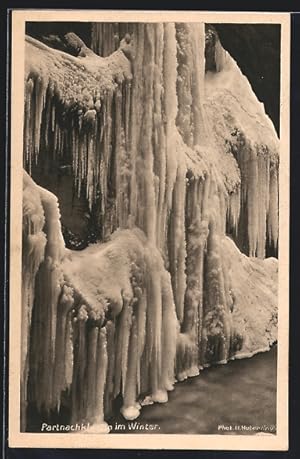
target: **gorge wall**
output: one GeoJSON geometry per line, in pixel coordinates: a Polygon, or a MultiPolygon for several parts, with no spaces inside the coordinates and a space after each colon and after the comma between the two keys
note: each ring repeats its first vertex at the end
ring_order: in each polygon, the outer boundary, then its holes
{"type": "Polygon", "coordinates": [[[251,355],[268,349],[277,339],[277,259],[266,257],[266,250],[276,252],[278,241],[278,179],[279,141],[274,127],[236,63],[222,47],[215,30],[200,24],[103,24],[93,23],[91,27],[91,50],[73,33],[55,41],[57,50],[31,37],[26,37],[24,133],[23,251],[22,382],[22,428],[27,429],[26,410],[32,405],[45,418],[67,405],[71,421],[89,422],[92,430],[105,431],[117,397],[122,397],[122,415],[128,419],[136,418],[143,403],[166,402],[175,382],[197,374],[205,366],[251,355]],[[78,214],[85,215],[89,223],[79,222],[78,214]]]}

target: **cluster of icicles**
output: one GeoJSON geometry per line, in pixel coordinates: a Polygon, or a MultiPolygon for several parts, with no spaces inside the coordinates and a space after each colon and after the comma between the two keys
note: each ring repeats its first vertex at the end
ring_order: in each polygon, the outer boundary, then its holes
{"type": "MultiPolygon", "coordinates": [[[[226,152],[226,160],[231,166],[225,173],[222,167],[225,151],[215,141],[205,113],[203,101],[205,97],[204,24],[161,24],[131,24],[132,50],[130,54],[131,74],[118,81],[100,96],[87,95],[84,107],[78,105],[64,106],[59,87],[54,90],[50,75],[45,86],[42,74],[31,72],[25,87],[24,161],[26,168],[49,155],[56,157],[71,156],[76,188],[79,194],[84,192],[101,225],[103,239],[107,239],[118,229],[110,242],[98,246],[94,268],[98,288],[92,298],[81,279],[80,268],[85,270],[94,255],[88,252],[78,261],[74,253],[68,262],[61,235],[57,199],[25,177],[24,200],[23,268],[23,349],[22,374],[23,429],[26,424],[26,406],[28,401],[47,414],[59,409],[63,392],[70,400],[72,422],[85,421],[101,430],[112,413],[115,397],[123,395],[122,414],[129,419],[138,417],[141,399],[164,402],[175,381],[198,374],[200,368],[213,362],[225,362],[243,348],[243,336],[233,325],[232,316],[234,297],[220,245],[226,229],[226,222],[232,226],[238,240],[240,228],[246,223],[249,254],[264,257],[267,228],[270,239],[277,245],[277,174],[276,164],[266,150],[264,157],[240,141],[241,147],[226,152]]],[[[103,51],[103,43],[111,43],[109,52],[115,50],[115,41],[107,37],[113,27],[93,24],[93,49],[103,51]]]]}

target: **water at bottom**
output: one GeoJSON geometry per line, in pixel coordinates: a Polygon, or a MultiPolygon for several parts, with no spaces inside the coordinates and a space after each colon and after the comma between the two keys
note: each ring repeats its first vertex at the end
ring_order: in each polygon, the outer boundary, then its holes
{"type": "Polygon", "coordinates": [[[200,375],[175,385],[175,390],[169,393],[169,403],[144,406],[138,419],[134,421],[127,421],[120,415],[110,421],[111,433],[156,434],[229,434],[233,435],[270,434],[276,434],[276,386],[277,364],[277,349],[275,345],[269,352],[259,354],[248,359],[231,361],[227,364],[208,368],[202,371],[200,375]]]}

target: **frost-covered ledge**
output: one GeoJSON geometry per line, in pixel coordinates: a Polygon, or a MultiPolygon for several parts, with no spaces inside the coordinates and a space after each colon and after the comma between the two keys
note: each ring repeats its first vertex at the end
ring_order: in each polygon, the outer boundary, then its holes
{"type": "MultiPolygon", "coordinates": [[[[93,124],[105,98],[111,98],[116,88],[126,81],[129,85],[132,78],[130,61],[126,56],[130,56],[131,50],[131,44],[123,40],[119,49],[106,58],[101,57],[85,46],[83,42],[74,34],[69,34],[68,41],[79,52],[77,57],[62,51],[52,48],[29,36],[26,36],[25,61],[25,114],[24,139],[26,147],[25,152],[25,164],[30,169],[32,160],[38,156],[41,146],[41,134],[42,116],[47,101],[52,100],[53,104],[47,104],[46,130],[52,130],[56,137],[55,145],[59,151],[63,147],[62,134],[55,116],[56,111],[55,106],[60,105],[65,113],[73,114],[79,124],[93,124]]],[[[47,147],[47,137],[45,141],[47,147]]]]}

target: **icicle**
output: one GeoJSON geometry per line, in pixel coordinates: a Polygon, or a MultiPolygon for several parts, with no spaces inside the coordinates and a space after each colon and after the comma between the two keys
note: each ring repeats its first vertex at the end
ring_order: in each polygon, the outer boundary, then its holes
{"type": "MultiPolygon", "coordinates": [[[[98,334],[99,330],[98,327],[92,327],[88,330],[87,347],[88,348],[87,355],[87,364],[86,381],[86,385],[85,389],[87,397],[86,404],[86,416],[88,421],[92,423],[94,422],[94,414],[96,398],[96,389],[97,379],[96,374],[97,348],[98,334]]],[[[102,409],[102,415],[103,413],[103,407],[102,409]]]]}
{"type": "Polygon", "coordinates": [[[257,251],[258,229],[258,217],[256,204],[258,201],[258,191],[257,187],[258,181],[258,175],[257,154],[255,149],[251,149],[249,153],[248,178],[247,202],[248,214],[248,226],[249,248],[249,256],[255,256],[257,251]]]}
{"type": "Polygon", "coordinates": [[[54,406],[60,407],[60,397],[61,393],[67,386],[65,368],[67,358],[66,353],[67,350],[66,345],[66,340],[67,318],[69,312],[74,302],[73,293],[72,289],[64,285],[58,307],[58,314],[56,328],[55,358],[53,373],[53,391],[52,398],[54,406]]]}
{"type": "Polygon", "coordinates": [[[56,114],[55,105],[53,102],[52,107],[51,117],[52,125],[52,132],[56,131],[55,130],[56,122],[56,114]]]}
{"type": "MultiPolygon", "coordinates": [[[[122,111],[123,107],[122,92],[120,87],[115,94],[115,127],[114,131],[115,139],[115,149],[114,153],[115,157],[116,181],[116,214],[119,227],[123,228],[127,227],[129,218],[130,188],[132,163],[131,162],[130,155],[127,149],[125,120],[122,111]]],[[[124,110],[129,110],[126,106],[124,110]]]]}
{"type": "Polygon", "coordinates": [[[86,323],[88,316],[85,306],[82,304],[78,311],[77,317],[74,318],[74,348],[76,352],[74,354],[74,365],[72,387],[72,414],[71,418],[72,424],[85,418],[86,412],[86,395],[84,383],[84,376],[86,367],[87,357],[86,334],[86,323]]]}
{"type": "Polygon", "coordinates": [[[124,210],[126,211],[123,206],[124,193],[122,181],[122,166],[124,166],[119,164],[124,161],[123,156],[123,150],[121,150],[122,140],[122,94],[121,90],[118,88],[115,94],[115,133],[114,135],[115,139],[115,147],[116,169],[116,210],[118,221],[120,228],[126,224],[126,216],[124,219],[124,210]]]}
{"type": "Polygon", "coordinates": [[[174,371],[176,351],[176,344],[179,330],[179,326],[175,310],[171,286],[171,281],[169,273],[164,273],[162,280],[162,326],[161,330],[162,342],[162,364],[161,362],[162,373],[161,377],[162,381],[161,386],[164,390],[169,391],[173,389],[173,385],[175,380],[174,375],[174,371]]]}
{"type": "Polygon", "coordinates": [[[94,409],[94,413],[92,430],[101,433],[108,433],[109,429],[107,424],[104,421],[104,393],[106,381],[107,373],[108,360],[107,347],[107,336],[106,329],[104,326],[99,332],[97,349],[96,351],[97,355],[95,381],[94,379],[92,383],[94,384],[95,388],[94,409]]]}
{"type": "Polygon", "coordinates": [[[221,72],[224,68],[225,67],[228,54],[227,52],[222,46],[219,40],[217,39],[215,46],[215,56],[216,70],[217,72],[221,72]]]}
{"type": "MultiPolygon", "coordinates": [[[[47,411],[55,407],[55,402],[53,399],[53,377],[55,354],[56,326],[57,307],[62,279],[62,274],[58,265],[64,253],[64,243],[62,238],[59,220],[60,216],[56,197],[51,193],[36,185],[25,172],[24,178],[25,184],[31,189],[32,199],[36,199],[43,210],[44,220],[43,230],[47,239],[46,246],[43,242],[44,252],[43,257],[44,259],[35,277],[35,300],[36,306],[34,312],[35,317],[34,320],[40,323],[43,331],[43,340],[38,332],[33,334],[32,341],[32,349],[37,349],[37,360],[35,363],[37,371],[36,375],[32,374],[31,383],[35,396],[35,400],[38,407],[44,406],[47,411]],[[34,379],[38,377],[38,381],[34,379]]],[[[39,240],[39,244],[43,241],[39,240]]]]}
{"type": "Polygon", "coordinates": [[[203,309],[203,299],[204,295],[203,291],[204,275],[203,264],[204,266],[204,253],[208,232],[208,226],[207,213],[211,205],[208,200],[210,184],[208,180],[203,181],[189,175],[188,186],[186,200],[187,204],[186,209],[187,260],[186,264],[187,286],[184,303],[184,317],[178,342],[176,372],[178,380],[182,380],[189,376],[193,376],[199,373],[199,347],[202,337],[203,309]]]}
{"type": "Polygon", "coordinates": [[[167,163],[166,186],[166,197],[165,197],[168,208],[170,209],[172,204],[172,193],[174,184],[176,179],[177,169],[177,159],[174,154],[175,148],[175,123],[177,112],[177,98],[176,89],[177,69],[176,48],[175,29],[174,24],[165,24],[165,31],[164,40],[165,44],[164,51],[164,88],[165,92],[164,97],[164,109],[166,121],[166,125],[165,129],[166,135],[166,149],[167,163]]]}
{"type": "Polygon", "coordinates": [[[126,386],[127,374],[129,355],[129,344],[130,332],[132,324],[132,308],[131,304],[127,304],[129,299],[124,298],[124,308],[126,312],[124,316],[122,339],[121,362],[121,366],[122,388],[122,393],[124,397],[124,395],[126,386]]]}
{"type": "Polygon", "coordinates": [[[186,171],[185,166],[179,165],[173,193],[173,201],[170,220],[170,232],[169,241],[170,247],[169,251],[170,269],[172,280],[177,316],[180,322],[183,320],[184,294],[186,285],[185,266],[186,251],[184,214],[186,179],[186,171]]]}
{"type": "Polygon", "coordinates": [[[145,24],[143,64],[142,75],[144,87],[143,102],[142,134],[140,139],[141,159],[140,170],[137,170],[137,174],[141,174],[141,184],[143,196],[143,202],[139,203],[138,209],[139,213],[138,220],[138,226],[144,230],[150,242],[154,243],[156,238],[155,236],[156,230],[156,202],[153,172],[153,149],[152,140],[153,118],[153,92],[154,74],[155,44],[154,35],[156,26],[152,24],[145,24]]]}
{"type": "Polygon", "coordinates": [[[36,276],[40,265],[44,259],[46,241],[46,235],[43,231],[45,220],[44,209],[37,193],[34,193],[34,186],[28,175],[24,171],[23,188],[23,233],[22,256],[22,331],[21,340],[22,344],[21,363],[21,415],[22,429],[25,425],[26,406],[28,398],[27,393],[27,385],[28,383],[30,350],[29,346],[32,314],[34,299],[36,276]]]}
{"type": "MultiPolygon", "coordinates": [[[[205,262],[205,268],[206,272],[204,289],[205,291],[204,315],[203,322],[202,341],[201,364],[207,365],[212,362],[218,362],[223,363],[227,361],[230,341],[230,328],[228,320],[228,314],[229,314],[227,301],[229,296],[228,290],[228,282],[225,281],[220,250],[220,233],[218,233],[218,225],[216,221],[218,217],[218,208],[212,207],[216,215],[212,214],[209,223],[209,232],[207,248],[207,254],[205,262]]],[[[217,197],[213,196],[214,200],[217,197]]]]}
{"type": "Polygon", "coordinates": [[[204,124],[203,101],[202,99],[204,95],[204,81],[205,65],[204,54],[205,42],[204,23],[200,24],[195,24],[191,25],[192,42],[193,66],[192,85],[191,90],[192,98],[193,128],[193,145],[199,145],[204,144],[207,134],[204,124]]]}
{"type": "Polygon", "coordinates": [[[96,121],[96,110],[88,110],[84,116],[84,120],[88,130],[87,137],[87,169],[86,174],[87,174],[86,178],[87,182],[87,191],[86,193],[89,204],[90,211],[92,208],[92,206],[95,201],[95,191],[94,187],[95,179],[95,138],[94,133],[96,121]]]}
{"type": "Polygon", "coordinates": [[[273,242],[275,248],[277,247],[278,241],[278,191],[279,187],[278,182],[278,166],[276,163],[270,167],[270,189],[269,194],[270,198],[269,198],[268,221],[268,234],[269,240],[273,242]]]}
{"type": "MultiPolygon", "coordinates": [[[[161,343],[162,309],[161,286],[161,280],[160,271],[157,258],[151,260],[148,254],[148,266],[150,277],[148,281],[149,283],[147,287],[147,307],[148,311],[147,332],[147,340],[146,347],[149,352],[150,375],[151,396],[154,401],[161,401],[161,389],[160,385],[161,371],[161,351],[162,353],[161,343]]],[[[151,258],[154,256],[151,253],[151,258]]]]}
{"type": "Polygon", "coordinates": [[[137,402],[137,364],[139,356],[138,355],[138,343],[137,322],[134,316],[132,322],[130,338],[130,342],[128,350],[128,364],[127,375],[123,399],[123,405],[121,411],[125,419],[132,420],[138,417],[140,410],[140,406],[137,402]]]}
{"type": "Polygon", "coordinates": [[[38,152],[39,154],[40,139],[41,125],[42,117],[42,113],[44,106],[45,94],[47,86],[43,80],[43,76],[39,76],[35,79],[34,94],[34,114],[35,118],[34,129],[34,154],[35,162],[37,162],[38,152]]]}
{"type": "Polygon", "coordinates": [[[122,393],[124,393],[126,381],[128,350],[131,322],[132,308],[129,303],[128,299],[123,299],[124,303],[120,318],[119,317],[117,342],[115,362],[115,375],[114,392],[114,396],[117,396],[121,390],[122,386],[122,393]]]}
{"type": "Polygon", "coordinates": [[[74,338],[72,320],[74,310],[70,310],[67,317],[65,335],[65,341],[64,345],[65,349],[65,363],[64,367],[65,379],[65,387],[70,388],[72,381],[73,372],[74,356],[74,348],[73,344],[74,342],[74,338]]]}
{"type": "Polygon", "coordinates": [[[106,323],[107,341],[107,373],[105,389],[104,400],[104,412],[107,419],[112,415],[112,404],[114,387],[114,383],[115,355],[115,324],[110,321],[106,323]]]}
{"type": "Polygon", "coordinates": [[[137,362],[137,389],[138,393],[141,393],[141,361],[145,345],[146,337],[146,326],[147,308],[146,295],[145,291],[140,291],[138,300],[137,315],[137,353],[138,357],[137,362]]]}
{"type": "MultiPolygon", "coordinates": [[[[144,40],[144,28],[142,24],[137,24],[135,28],[136,54],[133,63],[133,77],[131,95],[130,115],[131,123],[129,129],[129,150],[131,155],[132,171],[130,182],[130,214],[133,221],[137,224],[137,218],[138,208],[137,204],[138,198],[138,183],[137,181],[139,176],[138,159],[140,151],[138,147],[140,137],[141,121],[143,105],[141,102],[144,96],[144,84],[142,76],[143,68],[143,64],[144,48],[143,44],[144,40]]],[[[139,207],[143,205],[144,197],[143,195],[142,202],[139,202],[139,207]]]]}
{"type": "Polygon", "coordinates": [[[234,192],[230,194],[228,198],[227,215],[227,219],[231,228],[233,231],[235,236],[237,236],[238,228],[238,224],[240,216],[240,199],[241,201],[240,192],[240,187],[238,187],[234,192]]]}
{"type": "Polygon", "coordinates": [[[157,245],[163,250],[165,246],[166,235],[165,220],[163,213],[165,196],[166,182],[166,160],[165,137],[162,108],[163,90],[163,77],[164,37],[164,28],[163,24],[157,24],[155,31],[155,56],[154,79],[154,111],[153,134],[154,173],[158,180],[158,189],[156,190],[157,208],[157,224],[156,235],[157,245]]]}
{"type": "Polygon", "coordinates": [[[29,172],[31,172],[31,168],[33,153],[33,126],[32,128],[33,118],[32,99],[34,88],[34,82],[32,78],[29,78],[26,83],[25,90],[25,98],[24,121],[24,153],[25,157],[24,163],[28,168],[29,172]]]}
{"type": "Polygon", "coordinates": [[[191,86],[192,78],[191,74],[193,67],[193,63],[192,44],[190,38],[190,29],[188,24],[184,23],[176,24],[177,53],[178,67],[177,86],[178,108],[176,123],[180,133],[185,143],[189,146],[193,146],[192,115],[192,102],[193,102],[191,90],[191,86]]]}
{"type": "Polygon", "coordinates": [[[267,211],[269,204],[268,205],[269,182],[269,168],[267,162],[267,158],[265,158],[263,152],[258,151],[258,195],[261,202],[258,211],[258,230],[257,253],[257,257],[261,258],[265,258],[266,237],[267,211]]]}

